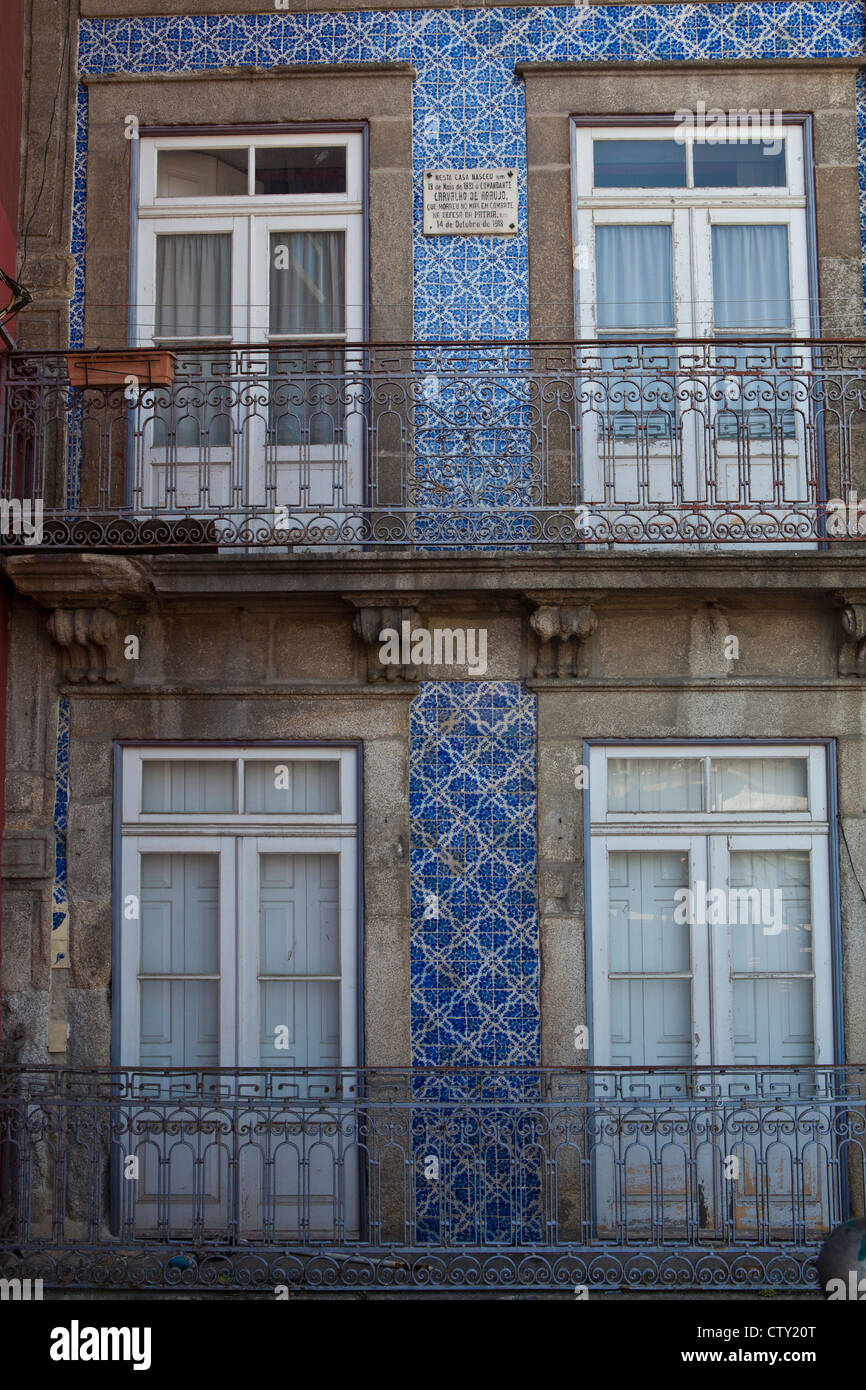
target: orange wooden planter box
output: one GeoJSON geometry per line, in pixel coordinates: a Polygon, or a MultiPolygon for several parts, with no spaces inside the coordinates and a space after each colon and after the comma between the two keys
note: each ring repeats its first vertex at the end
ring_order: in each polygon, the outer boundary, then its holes
{"type": "Polygon", "coordinates": [[[103,351],[83,350],[66,352],[65,356],[70,384],[77,387],[96,386],[124,386],[129,384],[126,379],[133,375],[141,387],[169,385],[173,382],[176,360],[175,353],[161,349],[123,349],[103,351]]]}

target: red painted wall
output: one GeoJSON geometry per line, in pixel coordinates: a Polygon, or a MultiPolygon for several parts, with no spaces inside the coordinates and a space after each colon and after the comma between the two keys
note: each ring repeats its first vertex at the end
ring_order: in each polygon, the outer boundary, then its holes
{"type": "MultiPolygon", "coordinates": [[[[0,38],[0,266],[11,278],[16,278],[17,260],[23,66],[24,62],[24,0],[2,0],[2,34],[0,38]]],[[[6,706],[7,674],[9,647],[8,604],[5,579],[0,584],[0,835],[5,823],[6,706]]],[[[14,319],[3,326],[14,341],[16,325],[14,319]]],[[[0,284],[0,304],[8,303],[8,290],[0,284]]],[[[0,334],[0,353],[7,350],[6,340],[0,334]]]]}

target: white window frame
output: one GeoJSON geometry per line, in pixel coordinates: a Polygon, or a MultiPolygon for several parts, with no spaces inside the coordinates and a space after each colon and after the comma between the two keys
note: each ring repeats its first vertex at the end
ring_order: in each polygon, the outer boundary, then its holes
{"type": "Polygon", "coordinates": [[[608,743],[589,746],[588,806],[590,855],[588,894],[588,956],[591,961],[592,1015],[590,1038],[593,1065],[612,1066],[609,948],[609,853],[618,851],[689,850],[689,883],[694,893],[700,880],[709,888],[729,888],[730,854],[739,850],[806,850],[810,856],[812,958],[810,971],[734,971],[729,929],[690,921],[693,1037],[692,1067],[734,1064],[732,986],[736,978],[803,978],[812,980],[814,1063],[826,1065],[834,1061],[833,990],[828,799],[825,745],[749,744],[745,743],[668,744],[650,743],[629,745],[608,743]],[[809,807],[807,812],[608,812],[607,807],[607,763],[610,758],[704,758],[704,796],[710,794],[709,761],[713,758],[806,758],[809,807]]]}
{"type": "MultiPolygon", "coordinates": [[[[138,346],[194,351],[202,343],[282,345],[313,343],[346,347],[363,339],[365,326],[364,222],[364,147],[361,132],[325,132],[141,137],[139,144],[134,334],[138,346]],[[231,334],[214,337],[156,335],[156,254],[159,235],[219,232],[232,235],[231,334]],[[341,231],[344,236],[344,328],[323,334],[269,334],[269,231],[341,231]],[[265,196],[253,194],[255,148],[342,147],[346,153],[346,189],[344,193],[265,196]],[[248,150],[248,193],[180,199],[156,196],[156,170],[159,151],[226,149],[248,150]]],[[[354,387],[344,390],[343,444],[267,445],[268,388],[264,381],[270,357],[253,352],[243,361],[244,389],[233,413],[231,445],[225,446],[154,448],[152,440],[153,402],[145,400],[135,428],[139,443],[131,491],[132,506],[153,507],[169,487],[179,508],[194,513],[201,508],[227,507],[238,494],[259,506],[288,504],[300,520],[342,496],[349,503],[361,501],[363,482],[363,424],[360,412],[352,409],[354,387]],[[202,463],[207,484],[203,494],[202,463]]],[[[352,354],[345,353],[346,369],[352,369],[352,354]]]]}
{"type": "Polygon", "coordinates": [[[357,1066],[358,950],[359,931],[358,870],[358,750],[337,745],[312,747],[251,744],[247,745],[123,747],[121,763],[121,846],[119,1000],[120,1065],[140,1066],[140,989],[140,968],[140,917],[126,919],[123,906],[131,894],[141,903],[140,870],[142,853],[217,853],[220,858],[220,1000],[220,1065],[260,1069],[258,1020],[259,998],[259,936],[257,860],[258,853],[335,854],[339,861],[340,906],[341,1068],[357,1066]],[[237,805],[243,807],[243,760],[278,764],[319,760],[339,761],[340,809],[338,813],[145,813],[141,811],[142,765],[147,761],[236,761],[237,805]]]}
{"type": "Polygon", "coordinates": [[[610,1051],[597,1057],[598,1040],[602,1038],[610,1049],[612,1013],[610,999],[610,982],[616,980],[661,978],[690,980],[690,1007],[693,1048],[692,1066],[708,1065],[710,1061],[710,964],[706,933],[690,932],[690,965],[686,972],[649,971],[613,972],[610,968],[609,900],[610,896],[609,854],[618,852],[651,851],[684,851],[688,856],[691,883],[700,878],[702,870],[706,882],[707,872],[705,838],[681,833],[668,836],[649,835],[639,838],[611,835],[593,841],[591,870],[595,891],[593,902],[593,920],[603,925],[603,929],[593,934],[593,1017],[591,1036],[597,1040],[593,1053],[595,1065],[612,1065],[610,1051]]]}
{"type": "MultiPolygon", "coordinates": [[[[694,188],[692,168],[693,133],[688,133],[683,143],[686,154],[687,186],[683,188],[594,188],[593,142],[599,140],[657,140],[674,138],[674,126],[585,126],[572,123],[575,244],[587,248],[587,256],[579,259],[576,273],[578,338],[599,338],[596,317],[594,226],[665,222],[673,228],[674,337],[732,337],[733,331],[714,329],[710,229],[711,223],[784,223],[789,226],[790,330],[777,336],[810,337],[811,330],[810,307],[801,290],[809,286],[803,132],[801,124],[789,122],[781,125],[786,145],[787,184],[783,187],[694,188]],[[692,214],[705,210],[704,218],[692,214]]],[[[602,330],[602,336],[618,338],[662,336],[662,330],[602,330]]],[[[771,126],[758,126],[756,134],[773,140],[778,132],[771,126]]]]}
{"type": "MultiPolygon", "coordinates": [[[[136,322],[139,345],[194,343],[195,339],[154,339],[154,307],[156,283],[155,237],[161,233],[228,231],[233,233],[232,335],[236,341],[268,342],[267,277],[256,260],[262,223],[272,223],[274,230],[345,230],[345,332],[320,335],[326,341],[358,341],[363,335],[363,139],[359,132],[254,134],[159,137],[141,137],[139,144],[138,226],[139,230],[136,322]],[[253,194],[194,198],[156,198],[156,164],[159,150],[247,148],[250,190],[254,179],[254,148],[315,147],[343,146],[346,151],[346,192],[342,194],[289,194],[271,197],[253,194]]],[[[295,335],[306,342],[310,335],[295,335]]]]}
{"type": "MultiPolygon", "coordinates": [[[[812,331],[803,126],[798,122],[782,122],[788,183],[783,187],[695,188],[693,174],[694,132],[685,132],[686,188],[594,188],[593,142],[609,140],[675,140],[673,124],[588,126],[572,121],[572,211],[574,244],[586,253],[575,257],[575,320],[578,338],[585,340],[631,340],[651,347],[653,340],[700,338],[717,340],[722,353],[726,343],[739,337],[810,338],[812,331]],[[790,328],[762,333],[751,330],[714,329],[711,230],[713,224],[784,224],[788,229],[790,328]],[[672,228],[673,324],[671,329],[598,329],[595,230],[599,225],[668,225],[672,228]]],[[[605,498],[605,474],[620,470],[624,487],[639,463],[661,469],[656,481],[649,477],[650,501],[667,501],[672,449],[671,439],[663,434],[632,442],[626,437],[616,440],[615,461],[606,459],[595,412],[589,412],[583,424],[583,500],[591,504],[605,498]]],[[[775,442],[759,436],[730,441],[721,436],[716,442],[717,482],[723,500],[738,502],[738,457],[748,457],[756,498],[761,483],[772,485],[775,442]]],[[[682,428],[682,478],[685,500],[699,500],[704,489],[699,462],[707,445],[700,433],[707,405],[700,385],[698,411],[688,412],[688,375],[679,384],[672,380],[671,428],[682,428]]],[[[802,423],[795,407],[792,438],[784,440],[785,497],[807,503],[806,446],[802,423]]],[[[808,349],[797,348],[797,369],[807,378],[812,359],[808,349]]],[[[758,125],[753,133],[770,141],[780,134],[772,125],[758,125]]],[[[712,417],[728,408],[723,398],[710,403],[712,417]]]]}
{"type": "Polygon", "coordinates": [[[715,833],[737,832],[745,825],[757,825],[782,834],[789,831],[792,824],[810,825],[821,831],[828,830],[827,789],[824,746],[808,744],[756,744],[739,742],[712,744],[621,744],[593,745],[589,751],[589,785],[592,834],[604,834],[608,826],[624,829],[631,826],[681,825],[686,818],[690,824],[712,826],[715,833]],[[804,759],[807,763],[807,793],[809,809],[802,811],[684,812],[609,812],[607,808],[607,761],[615,758],[634,759],[686,759],[703,761],[704,803],[708,806],[711,795],[711,764],[713,759],[804,759]]]}
{"type": "Polygon", "coordinates": [[[229,202],[233,207],[243,204],[263,208],[295,205],[307,211],[332,210],[338,205],[346,205],[357,211],[362,211],[363,189],[363,141],[361,133],[337,129],[330,131],[293,131],[261,133],[239,132],[226,135],[204,134],[142,136],[139,141],[140,170],[139,181],[139,207],[143,212],[186,207],[201,215],[207,215],[210,207],[229,202]],[[344,193],[322,194],[287,194],[268,197],[254,193],[254,152],[256,148],[307,148],[316,147],[343,147],[346,152],[346,189],[344,193]],[[157,156],[159,151],[234,149],[248,149],[248,191],[246,195],[222,195],[188,198],[156,197],[157,156]]]}
{"type": "MultiPolygon", "coordinates": [[[[793,198],[800,198],[805,208],[805,167],[802,123],[794,121],[782,121],[782,136],[787,141],[786,160],[787,184],[776,187],[742,185],[734,189],[694,187],[692,152],[696,140],[694,131],[684,131],[682,143],[686,153],[686,187],[622,188],[595,188],[592,141],[674,140],[675,123],[669,121],[656,124],[630,125],[627,120],[621,125],[585,125],[572,122],[576,194],[582,205],[615,205],[626,211],[639,201],[642,205],[658,204],[667,206],[674,200],[689,206],[709,206],[742,203],[746,193],[748,205],[774,206],[788,203],[793,198]]],[[[771,124],[758,124],[752,129],[755,139],[772,141],[778,137],[778,130],[771,124]]]]}

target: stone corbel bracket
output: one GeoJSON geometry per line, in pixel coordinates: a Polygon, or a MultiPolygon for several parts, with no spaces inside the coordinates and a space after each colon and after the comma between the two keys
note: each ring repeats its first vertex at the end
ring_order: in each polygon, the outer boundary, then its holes
{"type": "Polygon", "coordinates": [[[574,680],[588,675],[590,662],[591,639],[598,627],[598,618],[588,599],[582,595],[546,593],[526,593],[527,597],[534,607],[528,621],[534,640],[530,644],[530,668],[534,679],[574,680]]]}
{"type": "Polygon", "coordinates": [[[367,681],[373,683],[383,680],[390,682],[416,683],[423,678],[423,667],[410,661],[405,662],[385,661],[381,659],[387,643],[394,649],[395,645],[392,634],[397,638],[397,647],[403,654],[410,645],[406,638],[418,624],[419,615],[417,606],[411,598],[399,606],[394,604],[392,595],[390,601],[373,596],[344,595],[344,599],[355,608],[353,630],[359,643],[367,681]]]}
{"type": "Polygon", "coordinates": [[[88,554],[33,554],[8,557],[4,564],[5,571],[20,593],[32,598],[50,611],[46,629],[60,649],[62,681],[73,683],[118,683],[122,674],[118,664],[121,635],[115,610],[126,611],[131,600],[135,604],[148,596],[151,589],[149,573],[144,563],[117,556],[88,554]]]}
{"type": "Polygon", "coordinates": [[[101,681],[114,684],[120,680],[120,671],[111,664],[111,651],[117,635],[117,620],[113,614],[102,608],[88,609],[71,609],[57,608],[51,614],[46,625],[50,634],[61,649],[61,674],[63,680],[75,683],[85,680],[90,683],[101,681]]]}
{"type": "Polygon", "coordinates": [[[866,590],[854,593],[841,593],[836,596],[842,605],[840,614],[842,634],[838,657],[838,675],[866,678],[866,590]]]}

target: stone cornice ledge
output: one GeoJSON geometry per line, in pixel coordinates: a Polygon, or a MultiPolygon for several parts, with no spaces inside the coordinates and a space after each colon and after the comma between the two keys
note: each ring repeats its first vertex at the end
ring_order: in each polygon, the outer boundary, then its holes
{"type": "Polygon", "coordinates": [[[545,554],[469,554],[409,555],[400,551],[383,555],[286,557],[274,555],[159,555],[147,557],[150,581],[159,598],[232,597],[351,594],[369,604],[387,594],[391,602],[418,602],[420,595],[486,594],[530,590],[576,590],[599,597],[603,592],[692,593],[707,590],[730,593],[774,592],[819,595],[865,586],[866,553],[829,555],[825,553],[698,555],[607,555],[555,551],[545,554]]]}
{"type": "Polygon", "coordinates": [[[7,555],[3,561],[2,568],[17,590],[48,608],[85,608],[95,605],[103,608],[130,599],[146,599],[152,592],[149,557],[139,556],[132,558],[114,553],[34,551],[24,554],[7,555]]]}
{"type": "Polygon", "coordinates": [[[341,76],[372,77],[403,77],[414,79],[418,74],[411,63],[395,62],[372,62],[352,64],[288,64],[276,66],[261,66],[251,65],[210,69],[198,69],[187,72],[145,72],[94,74],[81,75],[80,80],[83,85],[113,83],[180,81],[213,81],[257,77],[280,77],[307,78],[341,76]]]}
{"type": "Polygon", "coordinates": [[[641,59],[579,62],[567,60],[561,61],[516,62],[514,70],[518,77],[545,77],[596,74],[600,73],[681,72],[717,70],[731,72],[789,69],[856,70],[866,68],[866,54],[854,56],[804,58],[788,57],[749,59],[730,59],[708,58],[704,60],[657,60],[651,57],[641,59]]]}

